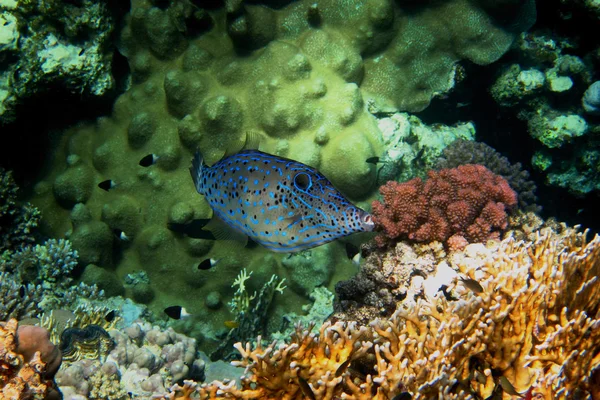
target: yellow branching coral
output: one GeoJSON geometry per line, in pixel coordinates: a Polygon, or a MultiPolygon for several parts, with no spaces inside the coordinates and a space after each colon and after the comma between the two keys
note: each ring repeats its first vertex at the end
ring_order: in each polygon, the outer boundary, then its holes
{"type": "Polygon", "coordinates": [[[419,398],[442,395],[446,398],[488,397],[499,388],[502,376],[521,394],[531,389],[533,396],[550,399],[567,398],[590,391],[591,371],[600,366],[600,325],[598,310],[600,303],[598,277],[600,270],[600,237],[594,238],[589,244],[585,243],[585,234],[571,232],[562,238],[549,231],[532,243],[507,239],[494,249],[487,249],[483,246],[471,246],[451,260],[464,275],[476,278],[485,290],[477,294],[457,284],[456,290],[463,295],[456,301],[448,301],[443,297],[418,301],[416,307],[408,310],[400,308],[389,321],[375,321],[374,326],[378,336],[375,340],[378,376],[374,378],[378,391],[391,397],[393,388],[399,384],[419,398]]]}
{"type": "Polygon", "coordinates": [[[373,321],[369,327],[343,322],[323,324],[318,335],[299,330],[289,344],[251,349],[249,345],[236,344],[243,360],[236,363],[247,368],[239,388],[232,382],[215,382],[200,386],[188,382],[182,387],[175,387],[169,398],[294,399],[372,399],[377,400],[390,399],[404,391],[411,393],[415,399],[474,399],[500,395],[507,400],[518,393],[531,395],[535,399],[561,399],[584,398],[592,393],[600,370],[600,236],[586,244],[585,235],[568,229],[562,236],[546,229],[531,242],[517,241],[511,238],[488,246],[471,244],[463,252],[455,253],[442,262],[451,264],[466,279],[475,279],[484,291],[471,289],[456,277],[447,292],[451,295],[422,298],[409,305],[400,304],[391,319],[373,321]],[[363,374],[352,371],[359,365],[363,374]]]}

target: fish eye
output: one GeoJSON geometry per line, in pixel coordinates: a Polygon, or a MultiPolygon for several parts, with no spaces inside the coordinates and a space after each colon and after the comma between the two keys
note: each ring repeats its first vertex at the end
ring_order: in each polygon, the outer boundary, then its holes
{"type": "Polygon", "coordinates": [[[311,185],[311,179],[309,175],[305,173],[299,173],[295,175],[294,180],[295,187],[301,190],[307,190],[311,185]]]}

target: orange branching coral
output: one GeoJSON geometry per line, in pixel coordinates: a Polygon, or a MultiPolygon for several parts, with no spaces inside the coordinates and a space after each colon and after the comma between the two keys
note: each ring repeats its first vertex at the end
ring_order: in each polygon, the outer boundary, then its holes
{"type": "Polygon", "coordinates": [[[409,309],[400,308],[389,321],[375,321],[374,326],[378,336],[375,340],[378,376],[373,379],[379,386],[378,390],[392,397],[394,387],[400,384],[419,398],[441,397],[446,398],[487,398],[500,389],[502,376],[521,394],[530,390],[533,398],[564,399],[587,395],[591,389],[592,371],[600,367],[600,286],[597,280],[600,273],[600,236],[585,244],[585,235],[571,232],[562,239],[548,231],[533,243],[517,242],[509,238],[491,250],[479,245],[469,246],[464,253],[457,253],[451,260],[463,274],[477,279],[485,290],[477,295],[457,283],[456,292],[462,295],[460,300],[450,302],[443,297],[418,301],[416,307],[409,309]]]}
{"type": "Polygon", "coordinates": [[[28,362],[25,362],[24,357],[17,352],[17,329],[18,323],[15,318],[5,323],[0,323],[0,398],[5,399],[17,399],[21,400],[34,399],[46,399],[48,394],[52,391],[50,387],[42,376],[45,370],[46,364],[41,360],[40,351],[36,352],[28,362]]]}
{"type": "Polygon", "coordinates": [[[487,398],[493,395],[508,399],[519,393],[530,395],[534,399],[560,399],[585,398],[591,394],[600,369],[600,236],[586,244],[585,235],[569,229],[561,236],[547,228],[531,242],[508,239],[488,245],[474,244],[442,261],[451,264],[464,278],[478,281],[483,291],[470,289],[456,277],[445,295],[418,299],[415,303],[401,303],[391,318],[373,321],[369,327],[343,322],[323,324],[318,335],[299,330],[290,344],[252,348],[236,344],[243,358],[238,364],[247,367],[239,388],[234,382],[215,382],[200,386],[189,382],[183,387],[176,387],[170,398],[230,399],[317,399],[388,400],[404,391],[411,393],[414,399],[468,399],[487,398]],[[365,374],[354,373],[355,366],[365,374]]]}

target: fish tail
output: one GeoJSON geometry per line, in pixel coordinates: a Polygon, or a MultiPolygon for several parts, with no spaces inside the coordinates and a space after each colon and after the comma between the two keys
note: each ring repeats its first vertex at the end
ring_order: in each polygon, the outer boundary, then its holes
{"type": "Polygon", "coordinates": [[[201,189],[203,162],[203,157],[199,151],[195,151],[194,157],[192,161],[192,165],[190,168],[190,173],[192,177],[195,186],[198,193],[202,193],[201,189]]]}

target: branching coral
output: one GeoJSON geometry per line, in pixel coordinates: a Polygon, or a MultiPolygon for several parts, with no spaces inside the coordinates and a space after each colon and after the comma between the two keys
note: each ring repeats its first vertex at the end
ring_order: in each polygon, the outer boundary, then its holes
{"type": "Polygon", "coordinates": [[[0,308],[0,318],[14,317],[18,318],[31,317],[38,317],[40,312],[66,307],[70,308],[75,307],[84,299],[90,300],[97,299],[103,295],[96,287],[83,284],[73,285],[73,279],[70,274],[77,264],[77,252],[71,249],[70,241],[50,239],[44,245],[26,246],[17,251],[5,251],[0,258],[0,293],[7,293],[3,297],[4,301],[0,308]]]}
{"type": "Polygon", "coordinates": [[[9,249],[16,249],[25,244],[33,243],[33,231],[37,226],[39,222],[40,214],[37,209],[28,203],[20,205],[17,199],[17,187],[10,171],[6,171],[0,167],[0,252],[9,249]]]}
{"type": "Polygon", "coordinates": [[[233,346],[236,342],[249,340],[254,338],[259,335],[265,334],[265,322],[267,319],[269,308],[276,293],[282,294],[285,288],[284,283],[285,279],[280,280],[276,275],[272,275],[270,280],[265,283],[258,294],[255,291],[251,296],[246,287],[246,282],[252,274],[252,271],[248,274],[244,268],[233,282],[232,288],[238,287],[229,305],[232,313],[235,317],[235,322],[237,326],[229,331],[227,335],[215,351],[211,355],[211,360],[221,359],[228,360],[232,359],[233,346]]]}
{"type": "Polygon", "coordinates": [[[249,345],[236,344],[243,358],[238,364],[247,368],[239,388],[232,382],[214,382],[201,387],[189,382],[183,387],[175,386],[169,398],[236,399],[302,399],[308,390],[317,399],[390,399],[404,391],[411,393],[415,399],[464,399],[487,398],[495,394],[509,399],[512,390],[537,399],[558,399],[585,398],[592,391],[595,374],[600,370],[600,287],[597,280],[600,270],[600,235],[587,244],[584,234],[567,229],[561,236],[546,228],[533,243],[509,239],[486,248],[480,244],[469,245],[463,252],[455,252],[448,259],[461,274],[480,283],[483,291],[477,294],[456,278],[446,293],[418,299],[415,306],[398,308],[390,319],[377,319],[367,328],[354,323],[340,322],[323,324],[318,335],[299,331],[289,344],[251,349],[249,345]],[[354,371],[359,368],[364,375],[354,371]]]}
{"type": "Polygon", "coordinates": [[[404,183],[390,182],[380,188],[384,203],[373,201],[373,219],[385,233],[377,237],[378,244],[384,245],[391,239],[408,239],[419,242],[430,242],[435,240],[446,243],[451,247],[458,247],[462,244],[479,242],[492,238],[499,238],[499,232],[507,228],[506,209],[517,204],[517,196],[504,178],[496,175],[483,166],[470,164],[451,169],[429,172],[427,181],[423,182],[419,177],[404,183]]]}
{"type": "Polygon", "coordinates": [[[529,172],[523,169],[521,163],[511,164],[509,160],[491,147],[484,143],[461,139],[458,139],[447,146],[443,151],[443,155],[437,160],[436,169],[449,168],[454,168],[466,164],[478,164],[483,165],[495,174],[501,176],[506,179],[510,186],[518,195],[518,204],[519,208],[527,211],[538,211],[540,207],[535,204],[537,199],[534,193],[536,189],[535,183],[529,179],[529,172]]]}

